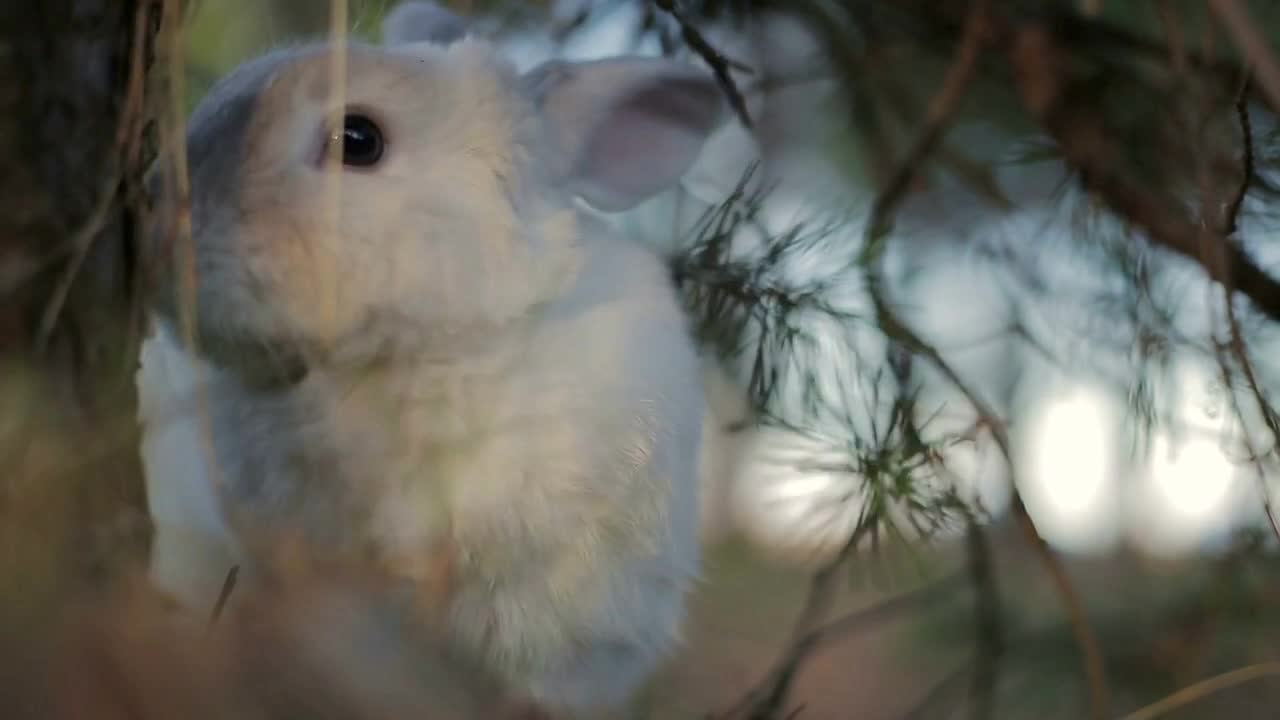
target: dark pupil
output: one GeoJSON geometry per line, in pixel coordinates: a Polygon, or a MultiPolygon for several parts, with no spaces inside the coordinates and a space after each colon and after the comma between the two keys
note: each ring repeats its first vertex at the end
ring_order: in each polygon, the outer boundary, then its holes
{"type": "Polygon", "coordinates": [[[346,115],[342,135],[344,164],[356,166],[370,166],[377,162],[382,155],[384,148],[383,138],[380,130],[369,118],[359,115],[346,115]]]}

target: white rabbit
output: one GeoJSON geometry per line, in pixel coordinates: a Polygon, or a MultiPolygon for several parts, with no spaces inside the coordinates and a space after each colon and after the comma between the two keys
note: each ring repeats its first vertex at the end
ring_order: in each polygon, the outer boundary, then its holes
{"type": "Polygon", "coordinates": [[[193,112],[188,133],[196,278],[194,350],[180,343],[175,282],[159,294],[139,373],[149,503],[157,530],[152,569],[156,583],[193,609],[208,610],[230,564],[239,562],[252,580],[258,543],[294,531],[328,552],[366,557],[410,582],[426,579],[444,551],[453,570],[446,615],[453,636],[514,690],[545,708],[570,712],[621,704],[677,645],[687,593],[699,573],[698,475],[707,414],[700,360],[664,263],[650,250],[611,236],[577,204],[609,212],[627,209],[678,181],[712,131],[728,118],[719,89],[709,74],[668,60],[645,58],[546,64],[520,75],[483,40],[435,35],[435,41],[374,47],[352,41],[348,47],[343,125],[332,128],[331,53],[324,43],[279,50],[243,65],[218,84],[193,112]],[[330,194],[329,162],[340,165],[340,193],[330,194]]]}

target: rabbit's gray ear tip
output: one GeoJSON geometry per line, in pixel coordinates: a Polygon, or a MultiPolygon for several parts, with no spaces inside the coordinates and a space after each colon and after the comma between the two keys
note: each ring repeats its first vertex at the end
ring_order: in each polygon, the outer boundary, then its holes
{"type": "Polygon", "coordinates": [[[459,40],[469,32],[468,23],[464,18],[437,3],[423,0],[412,0],[395,5],[387,14],[382,23],[383,42],[390,45],[406,43],[427,42],[446,44],[459,40]]]}

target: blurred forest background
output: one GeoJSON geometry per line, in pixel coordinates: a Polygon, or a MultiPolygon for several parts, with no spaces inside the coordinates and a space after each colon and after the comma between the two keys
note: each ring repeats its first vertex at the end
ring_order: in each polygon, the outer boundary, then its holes
{"type": "MultiPolygon", "coordinates": [[[[742,115],[719,132],[681,188],[610,222],[668,254],[703,340],[724,359],[744,406],[740,466],[731,483],[706,489],[707,579],[694,601],[685,651],[655,680],[644,709],[653,718],[1274,718],[1280,707],[1280,529],[1271,507],[1280,473],[1280,419],[1272,405],[1280,388],[1280,124],[1280,2],[1237,0],[557,0],[521,2],[449,2],[525,68],[551,57],[589,58],[630,52],[680,55],[716,71],[742,115]]],[[[0,489],[0,638],[0,696],[42,718],[32,687],[81,688],[127,676],[172,693],[165,672],[198,671],[172,658],[124,661],[116,637],[149,649],[140,632],[93,630],[108,652],[9,652],[62,636],[65,599],[128,573],[147,544],[131,424],[132,345],[138,334],[134,272],[147,277],[142,246],[103,248],[95,236],[130,237],[130,208],[146,204],[128,173],[164,145],[165,114],[187,112],[219,76],[266,48],[331,32],[332,4],[318,0],[197,0],[135,3],[150,62],[173,72],[131,101],[156,123],[110,165],[109,193],[49,194],[76,222],[45,224],[14,216],[1,238],[70,238],[72,253],[14,241],[0,270],[8,311],[0,443],[9,473],[0,489]],[[108,221],[93,201],[101,194],[122,205],[108,221]],[[91,267],[70,290],[59,280],[91,267]]],[[[14,116],[13,142],[36,143],[77,126],[42,103],[14,116]]],[[[341,17],[352,36],[376,43],[390,0],[351,0],[341,17]]],[[[58,56],[49,46],[15,41],[3,100],[12,108],[38,83],[12,59],[58,56]]],[[[63,160],[35,180],[14,171],[5,187],[50,188],[54,178],[96,173],[63,160]]],[[[87,41],[43,82],[76,77],[76,62],[103,48],[87,41]]],[[[134,691],[118,717],[165,717],[134,691]]],[[[31,146],[0,156],[15,167],[33,166],[31,146]]],[[[132,14],[100,11],[125,29],[135,28],[132,14]]]]}

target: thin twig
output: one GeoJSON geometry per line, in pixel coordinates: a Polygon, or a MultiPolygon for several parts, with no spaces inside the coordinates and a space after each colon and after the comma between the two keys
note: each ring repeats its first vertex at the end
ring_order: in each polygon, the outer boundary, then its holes
{"type": "Polygon", "coordinates": [[[855,611],[829,622],[810,633],[815,650],[826,646],[853,633],[936,599],[941,595],[948,593],[965,585],[967,580],[964,574],[957,573],[932,583],[925,587],[889,599],[872,607],[855,611]]]}
{"type": "MultiPolygon", "coordinates": [[[[1246,69],[1236,96],[1235,109],[1241,135],[1242,153],[1240,180],[1235,194],[1229,203],[1221,224],[1223,237],[1235,236],[1239,228],[1239,216],[1254,176],[1255,158],[1253,135],[1247,105],[1247,92],[1252,74],[1246,69]]],[[[1232,288],[1228,285],[1225,289],[1225,311],[1230,336],[1229,349],[1239,365],[1247,386],[1271,435],[1273,449],[1280,448],[1280,421],[1259,384],[1232,300],[1232,288]]],[[[1239,400],[1231,389],[1230,372],[1224,358],[1220,363],[1224,382],[1231,398],[1233,410],[1244,427],[1243,437],[1257,476],[1264,512],[1274,536],[1280,540],[1280,524],[1277,520],[1260,453],[1253,446],[1239,400]]]]}
{"type": "MultiPolygon", "coordinates": [[[[932,603],[965,585],[967,579],[963,573],[955,573],[916,590],[893,597],[870,607],[853,611],[841,617],[813,627],[795,639],[788,651],[755,690],[748,692],[739,703],[721,716],[726,719],[744,716],[752,718],[772,718],[781,713],[787,687],[803,663],[816,652],[867,628],[872,627],[913,609],[932,603]],[[775,696],[780,686],[783,694],[775,696]]],[[[803,613],[801,617],[808,617],[814,613],[803,613]]]]}
{"type": "Polygon", "coordinates": [[[1105,662],[1100,643],[1086,615],[1083,604],[1060,560],[1039,533],[1019,493],[1014,493],[1013,509],[1024,534],[1032,544],[1034,550],[1047,570],[1066,609],[1076,643],[1081,651],[1081,657],[1090,690],[1091,713],[1095,720],[1107,720],[1110,716],[1110,691],[1106,675],[1105,662]]]}
{"type": "MultiPolygon", "coordinates": [[[[1259,386],[1235,309],[1230,274],[1223,281],[1225,317],[1230,340],[1221,343],[1215,342],[1219,370],[1230,401],[1232,412],[1240,421],[1243,429],[1242,438],[1256,474],[1264,511],[1274,535],[1280,540],[1280,525],[1277,521],[1267,484],[1261,455],[1254,446],[1240,401],[1237,397],[1228,355],[1236,360],[1266,425],[1272,434],[1273,447],[1280,447],[1280,425],[1272,408],[1259,386]]],[[[1212,207],[1222,206],[1221,218],[1215,218],[1221,238],[1230,239],[1239,232],[1240,215],[1254,177],[1255,157],[1253,134],[1248,108],[1248,90],[1253,75],[1247,66],[1242,73],[1235,96],[1234,108],[1242,144],[1240,174],[1235,193],[1223,204],[1213,194],[1208,172],[1201,161],[1201,179],[1204,213],[1212,207]]],[[[1213,237],[1206,237],[1202,243],[1205,262],[1221,262],[1221,244],[1213,237]]]]}
{"type": "MultiPolygon", "coordinates": [[[[1226,308],[1229,331],[1231,335],[1230,344],[1231,351],[1239,364],[1247,386],[1268,430],[1271,435],[1273,452],[1280,447],[1280,420],[1260,386],[1234,308],[1231,303],[1231,297],[1229,292],[1226,297],[1226,308]]],[[[1262,454],[1253,448],[1246,428],[1243,432],[1251,459],[1254,465],[1263,504],[1263,509],[1275,537],[1280,541],[1280,523],[1277,519],[1267,482],[1268,474],[1262,464],[1262,454]]],[[[1236,413],[1243,425],[1245,420],[1238,402],[1228,383],[1227,387],[1236,413]]]]}
{"type": "Polygon", "coordinates": [[[98,199],[86,220],[71,239],[72,256],[61,274],[42,315],[35,345],[36,353],[43,353],[47,348],[72,286],[96,238],[109,220],[117,198],[121,175],[116,157],[109,160],[107,176],[98,193],[98,199]]]}
{"type": "MultiPolygon", "coordinates": [[[[970,8],[966,21],[965,35],[939,95],[931,105],[932,123],[928,124],[904,164],[874,203],[868,227],[871,242],[876,242],[888,225],[890,215],[908,186],[917,166],[941,137],[971,77],[982,43],[987,38],[988,2],[977,0],[970,8]]],[[[1053,581],[1067,611],[1082,657],[1085,674],[1089,682],[1092,713],[1096,720],[1105,720],[1109,717],[1110,695],[1100,644],[1086,617],[1081,600],[1060,561],[1039,533],[1020,495],[1015,477],[1013,483],[1012,509],[1026,538],[1053,581]]],[[[1012,475],[1015,462],[1005,426],[988,404],[959,377],[937,350],[918,336],[890,307],[883,295],[883,283],[873,263],[869,263],[866,279],[880,327],[888,336],[914,354],[922,355],[956,388],[961,392],[979,415],[979,421],[987,426],[1012,475]]]]}
{"type": "Polygon", "coordinates": [[[993,717],[999,666],[1004,650],[1004,643],[1000,596],[991,564],[991,550],[984,531],[976,518],[969,514],[966,533],[971,577],[975,591],[975,625],[976,639],[975,658],[972,682],[971,711],[972,720],[982,720],[993,717]]]}
{"type": "MultiPolygon", "coordinates": [[[[983,42],[987,39],[989,3],[977,0],[969,9],[962,41],[940,91],[930,106],[929,122],[905,161],[875,201],[868,226],[870,241],[874,243],[887,229],[889,217],[908,187],[917,167],[942,137],[972,76],[983,42]]],[[[1023,532],[1041,562],[1049,573],[1064,604],[1081,652],[1084,670],[1089,682],[1092,711],[1096,720],[1109,718],[1110,695],[1100,645],[1085,615],[1081,601],[1059,560],[1038,532],[1018,492],[1016,478],[1011,505],[1023,532]]],[[[954,386],[961,392],[978,413],[980,422],[987,426],[1012,473],[1014,461],[1006,429],[995,413],[959,376],[933,347],[925,342],[892,311],[882,294],[883,284],[872,263],[868,265],[866,278],[881,329],[892,339],[903,344],[912,353],[922,355],[954,386]]]]}
{"type": "Polygon", "coordinates": [[[686,44],[706,62],[711,69],[735,113],[746,128],[751,129],[753,125],[743,96],[731,74],[732,69],[747,69],[742,64],[731,60],[711,45],[692,23],[679,6],[677,0],[653,0],[655,5],[674,19],[680,27],[682,36],[686,44]]]}
{"type": "Polygon", "coordinates": [[[221,587],[220,592],[209,618],[208,625],[211,628],[215,625],[221,616],[233,590],[237,582],[239,570],[239,565],[233,565],[228,572],[221,587]]]}
{"type": "MultiPolygon", "coordinates": [[[[1040,535],[1017,489],[1016,477],[1013,483],[1012,510],[1025,536],[1052,579],[1067,611],[1081,653],[1085,674],[1089,681],[1093,714],[1096,720],[1104,720],[1109,717],[1110,696],[1102,653],[1095,634],[1087,620],[1080,599],[1059,560],[1040,535]]],[[[1012,474],[1015,462],[1005,426],[984,400],[963,381],[937,350],[917,335],[889,306],[882,294],[883,284],[873,265],[869,265],[866,279],[880,327],[891,339],[903,344],[906,349],[925,358],[956,388],[961,392],[979,415],[979,420],[989,429],[1012,474]]],[[[889,201],[880,201],[875,204],[887,213],[895,204],[889,201]]],[[[873,221],[882,228],[887,224],[888,217],[873,221]]]]}
{"type": "Polygon", "coordinates": [[[1280,676],[1280,662],[1270,662],[1250,665],[1206,679],[1184,688],[1163,699],[1122,717],[1121,720],[1151,720],[1213,694],[1256,679],[1272,676],[1280,676]]]}
{"type": "MultiPolygon", "coordinates": [[[[1236,316],[1231,307],[1229,293],[1226,297],[1227,324],[1231,338],[1226,348],[1219,347],[1217,354],[1218,364],[1224,387],[1230,400],[1232,412],[1242,423],[1242,437],[1256,476],[1264,513],[1274,536],[1280,541],[1280,524],[1277,520],[1267,481],[1267,473],[1262,462],[1262,456],[1254,446],[1243,414],[1243,410],[1235,392],[1226,355],[1228,349],[1232,357],[1236,358],[1246,376],[1246,380],[1270,427],[1274,420],[1274,414],[1256,382],[1236,316]]],[[[1280,435],[1272,427],[1273,442],[1280,439],[1280,435]]]]}
{"type": "MultiPolygon", "coordinates": [[[[200,354],[196,326],[198,296],[195,243],[192,222],[192,187],[187,147],[184,21],[182,0],[163,0],[162,21],[169,74],[169,105],[166,148],[169,160],[170,230],[169,241],[177,247],[172,259],[174,272],[178,278],[177,319],[180,343],[192,357],[200,354]]],[[[196,382],[193,394],[203,421],[198,424],[202,459],[214,486],[223,484],[212,431],[212,415],[206,383],[196,382]]]]}
{"type": "Polygon", "coordinates": [[[1066,609],[1082,658],[1083,668],[1090,687],[1092,713],[1095,720],[1105,720],[1109,717],[1110,695],[1101,647],[1084,611],[1083,604],[1062,563],[1037,530],[1020,494],[1012,448],[1005,425],[983,398],[970,388],[936,349],[921,338],[889,307],[882,294],[882,284],[875,275],[869,275],[868,281],[880,326],[889,337],[925,359],[955,388],[963,395],[977,413],[979,422],[988,429],[1010,472],[1012,487],[1011,509],[1033,551],[1047,571],[1066,609]]]}
{"type": "Polygon", "coordinates": [[[921,133],[885,186],[875,199],[868,224],[870,235],[874,238],[882,236],[888,219],[905,194],[925,158],[932,153],[947,130],[972,80],[986,36],[990,0],[975,0],[968,12],[961,40],[939,90],[931,100],[927,109],[921,133]]]}
{"type": "Polygon", "coordinates": [[[1242,78],[1236,97],[1234,106],[1242,138],[1242,155],[1240,180],[1235,194],[1228,205],[1225,224],[1222,231],[1223,237],[1230,237],[1238,231],[1240,214],[1255,172],[1255,156],[1252,129],[1247,104],[1247,94],[1252,74],[1246,70],[1242,78]]]}
{"type": "Polygon", "coordinates": [[[778,716],[781,712],[792,683],[803,662],[810,656],[815,644],[814,631],[826,618],[835,595],[837,574],[873,524],[864,519],[857,526],[839,552],[814,575],[805,604],[797,619],[790,643],[773,668],[757,686],[743,696],[739,702],[724,714],[725,719],[744,716],[753,720],[769,720],[778,716]]]}

